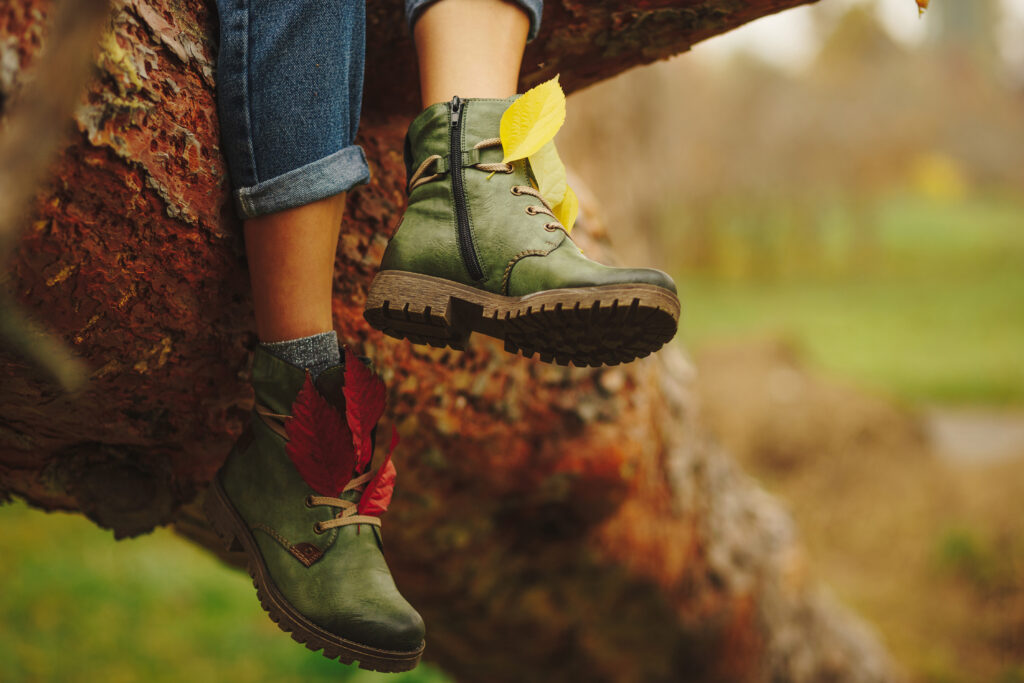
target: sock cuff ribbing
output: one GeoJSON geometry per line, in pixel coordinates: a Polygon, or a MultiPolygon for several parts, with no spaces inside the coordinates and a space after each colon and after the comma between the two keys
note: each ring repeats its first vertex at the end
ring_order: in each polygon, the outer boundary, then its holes
{"type": "Polygon", "coordinates": [[[295,339],[260,344],[266,350],[276,357],[286,362],[301,368],[309,370],[314,379],[323,371],[341,363],[341,356],[336,331],[330,331],[295,339]]]}

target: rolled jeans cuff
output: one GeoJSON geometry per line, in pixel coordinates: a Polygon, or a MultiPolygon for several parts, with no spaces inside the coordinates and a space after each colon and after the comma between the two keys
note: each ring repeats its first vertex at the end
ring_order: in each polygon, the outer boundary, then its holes
{"type": "Polygon", "coordinates": [[[351,145],[325,157],[252,186],[241,188],[235,191],[236,208],[241,218],[248,219],[300,206],[344,192],[358,185],[367,183],[370,178],[370,172],[363,149],[357,145],[351,145]]]}
{"type": "MultiPolygon", "coordinates": [[[[543,9],[543,0],[511,0],[514,4],[518,5],[527,13],[530,23],[528,41],[532,41],[538,33],[540,28],[543,9]]],[[[406,17],[410,32],[424,9],[438,0],[405,0],[406,17]]]]}

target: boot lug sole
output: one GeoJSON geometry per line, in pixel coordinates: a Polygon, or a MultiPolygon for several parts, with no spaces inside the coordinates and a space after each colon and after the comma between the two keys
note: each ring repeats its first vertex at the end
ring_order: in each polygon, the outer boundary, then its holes
{"type": "Polygon", "coordinates": [[[440,278],[409,272],[389,270],[378,273],[369,290],[364,316],[371,326],[393,337],[420,344],[464,350],[471,333],[476,332],[502,340],[507,351],[530,357],[537,353],[541,361],[595,367],[629,362],[658,350],[675,336],[680,310],[678,298],[666,289],[650,284],[629,284],[547,290],[522,297],[506,297],[440,278]]]}
{"type": "Polygon", "coordinates": [[[359,668],[386,673],[394,673],[412,670],[418,665],[425,646],[421,644],[417,650],[406,652],[383,650],[345,639],[327,631],[310,621],[295,609],[279,591],[270,576],[255,540],[244,521],[231,503],[216,477],[211,484],[203,504],[204,513],[228,550],[243,550],[246,554],[248,571],[256,588],[260,604],[282,631],[288,632],[292,639],[313,651],[322,651],[323,656],[348,664],[358,662],[359,668]]]}

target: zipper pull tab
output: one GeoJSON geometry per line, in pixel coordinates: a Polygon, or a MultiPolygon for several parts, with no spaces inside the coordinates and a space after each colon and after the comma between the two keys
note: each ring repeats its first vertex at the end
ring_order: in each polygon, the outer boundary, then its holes
{"type": "Polygon", "coordinates": [[[460,118],[462,105],[462,101],[456,94],[451,101],[451,126],[454,127],[458,125],[460,118]]]}

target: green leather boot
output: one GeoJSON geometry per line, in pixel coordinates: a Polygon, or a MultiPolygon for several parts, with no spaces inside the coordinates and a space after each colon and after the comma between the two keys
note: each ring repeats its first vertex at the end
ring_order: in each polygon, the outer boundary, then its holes
{"type": "Polygon", "coordinates": [[[527,160],[504,165],[498,126],[503,113],[514,99],[455,99],[430,106],[412,122],[405,142],[410,204],[389,244],[368,295],[365,317],[371,325],[390,335],[419,343],[463,349],[472,331],[505,340],[506,350],[530,357],[537,351],[542,361],[591,366],[612,365],[648,355],[670,340],[676,332],[680,306],[671,277],[658,270],[607,267],[586,258],[534,188],[527,160]]]}
{"type": "MultiPolygon", "coordinates": [[[[286,423],[306,378],[305,372],[258,348],[254,357],[253,373],[256,401],[251,421],[211,485],[204,506],[208,518],[230,550],[244,550],[260,603],[280,628],[311,650],[323,650],[324,656],[347,663],[357,660],[361,668],[390,672],[405,671],[416,667],[424,648],[424,625],[420,616],[398,592],[382,554],[378,517],[355,516],[354,504],[373,475],[369,472],[353,478],[337,498],[316,495],[286,453],[286,423]]],[[[344,369],[340,366],[321,372],[315,386],[329,403],[343,405],[344,369]]]]}

